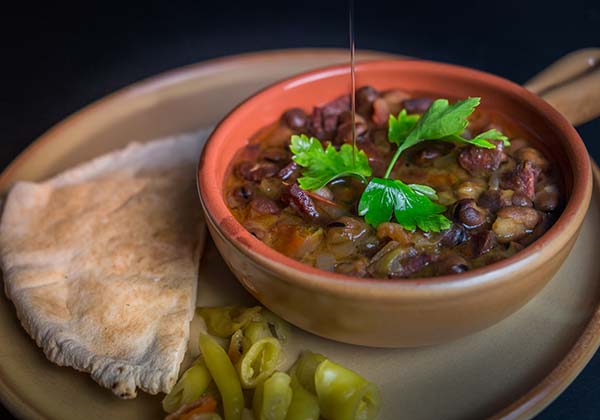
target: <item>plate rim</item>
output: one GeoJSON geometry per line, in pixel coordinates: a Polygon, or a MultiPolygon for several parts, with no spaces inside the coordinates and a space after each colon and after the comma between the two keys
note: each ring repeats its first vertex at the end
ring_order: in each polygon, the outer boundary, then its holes
{"type": "MultiPolygon", "coordinates": [[[[334,48],[292,48],[250,52],[213,58],[166,71],[130,84],[96,100],[66,117],[51,127],[18,154],[0,173],[0,187],[7,188],[9,178],[29,157],[37,148],[60,137],[60,132],[88,115],[129,97],[142,95],[150,91],[173,85],[189,79],[201,77],[219,72],[225,69],[268,59],[282,59],[286,57],[298,58],[302,56],[329,55],[347,53],[346,49],[334,48]]],[[[539,382],[513,402],[492,415],[491,419],[530,419],[547,407],[567,388],[585,367],[600,346],[600,299],[591,316],[575,341],[565,353],[559,363],[539,382]]],[[[17,392],[0,376],[0,401],[13,415],[26,418],[46,418],[43,412],[32,404],[28,404],[26,398],[17,392]]],[[[592,159],[592,168],[594,181],[593,192],[600,194],[600,168],[592,159]]],[[[384,51],[360,50],[363,54],[391,54],[384,51]]]]}

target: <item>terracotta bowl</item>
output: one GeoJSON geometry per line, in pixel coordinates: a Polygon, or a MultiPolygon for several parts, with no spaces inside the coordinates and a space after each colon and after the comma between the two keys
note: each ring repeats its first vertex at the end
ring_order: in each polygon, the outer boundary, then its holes
{"type": "Polygon", "coordinates": [[[254,237],[237,222],[224,201],[223,186],[230,169],[231,160],[255,132],[278,119],[284,110],[293,107],[312,108],[348,91],[349,83],[348,66],[336,66],[306,73],[275,84],[251,97],[236,108],[219,124],[209,139],[200,161],[198,173],[199,192],[211,235],[228,265],[245,288],[267,307],[293,324],[321,336],[348,343],[381,347],[408,347],[434,344],[458,338],[490,326],[519,309],[544,287],[560,267],[574,244],[590,201],[592,182],[590,161],[584,145],[574,128],[561,114],[539,97],[522,87],[504,79],[472,69],[432,62],[391,60],[360,63],[356,67],[358,85],[369,84],[380,90],[393,88],[434,93],[440,97],[461,98],[472,96],[482,97],[482,107],[499,111],[530,133],[548,153],[562,176],[566,205],[558,221],[537,241],[512,257],[485,267],[454,275],[413,280],[361,279],[323,271],[303,264],[278,253],[254,237]]]}

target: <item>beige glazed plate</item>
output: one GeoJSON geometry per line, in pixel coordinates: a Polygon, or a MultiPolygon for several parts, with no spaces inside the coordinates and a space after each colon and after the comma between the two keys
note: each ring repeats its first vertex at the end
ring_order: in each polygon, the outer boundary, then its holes
{"type": "MultiPolygon", "coordinates": [[[[555,278],[525,307],[490,329],[445,345],[409,350],[369,349],[328,341],[295,329],[287,346],[288,362],[292,361],[299,350],[307,348],[320,352],[356,370],[381,386],[384,404],[382,419],[466,419],[487,417],[530,418],[550,403],[581,371],[600,343],[600,262],[596,257],[595,239],[600,236],[600,172],[595,167],[595,188],[589,212],[574,250],[555,278]]],[[[16,179],[41,180],[77,163],[134,141],[143,141],[213,125],[237,103],[258,89],[278,79],[312,68],[347,61],[347,52],[338,50],[298,50],[252,54],[211,61],[172,72],[137,84],[108,97],[77,113],[47,133],[16,159],[0,177],[0,191],[5,192],[16,179]]],[[[52,365],[20,326],[11,303],[0,296],[0,399],[16,416],[31,418],[74,419],[83,417],[152,419],[161,417],[160,398],[143,395],[132,401],[122,401],[98,386],[86,375],[52,365]]],[[[251,298],[234,279],[212,244],[208,242],[200,270],[198,304],[203,306],[251,302],[251,298]]],[[[390,55],[364,52],[358,58],[382,58],[390,55]]]]}

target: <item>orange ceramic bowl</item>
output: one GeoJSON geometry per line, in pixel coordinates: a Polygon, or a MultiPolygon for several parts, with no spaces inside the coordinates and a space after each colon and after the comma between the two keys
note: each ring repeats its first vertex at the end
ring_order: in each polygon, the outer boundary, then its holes
{"type": "Polygon", "coordinates": [[[462,67],[426,61],[391,60],[360,63],[356,66],[358,85],[371,85],[380,90],[395,88],[411,91],[432,92],[440,97],[459,98],[477,96],[482,98],[482,107],[501,112],[530,133],[553,161],[562,176],[566,205],[559,219],[541,238],[512,257],[485,267],[449,276],[408,280],[363,279],[322,271],[284,256],[254,237],[233,217],[224,200],[223,187],[234,156],[259,129],[276,121],[287,108],[300,107],[309,110],[347,92],[349,88],[349,66],[336,66],[306,73],[275,84],[254,95],[236,108],[219,124],[209,139],[200,160],[198,175],[199,194],[211,235],[225,260],[244,287],[264,305],[298,327],[328,338],[344,342],[377,347],[413,347],[444,342],[481,330],[505,318],[529,301],[554,275],[569,253],[576,239],[590,201],[592,182],[590,161],[583,143],[574,128],[562,115],[541,99],[520,86],[499,77],[462,67]]]}

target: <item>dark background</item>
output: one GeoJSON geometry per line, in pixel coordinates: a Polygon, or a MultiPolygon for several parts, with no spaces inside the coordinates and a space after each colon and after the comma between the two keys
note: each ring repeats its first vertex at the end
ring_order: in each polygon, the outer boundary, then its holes
{"type": "MultiPolygon", "coordinates": [[[[140,79],[180,66],[219,56],[257,50],[297,47],[347,47],[347,5],[345,0],[291,1],[197,1],[134,2],[81,2],[77,5],[37,4],[23,1],[21,6],[0,5],[0,168],[4,167],[32,141],[53,125],[80,108],[103,96],[140,79]]],[[[572,50],[600,45],[600,0],[542,1],[406,1],[356,0],[357,46],[465,65],[491,72],[522,83],[549,64],[572,50]]],[[[595,419],[600,417],[600,356],[596,356],[574,382],[539,418],[544,419],[595,419]]],[[[600,160],[600,119],[577,128],[595,160],[600,160]]]]}

